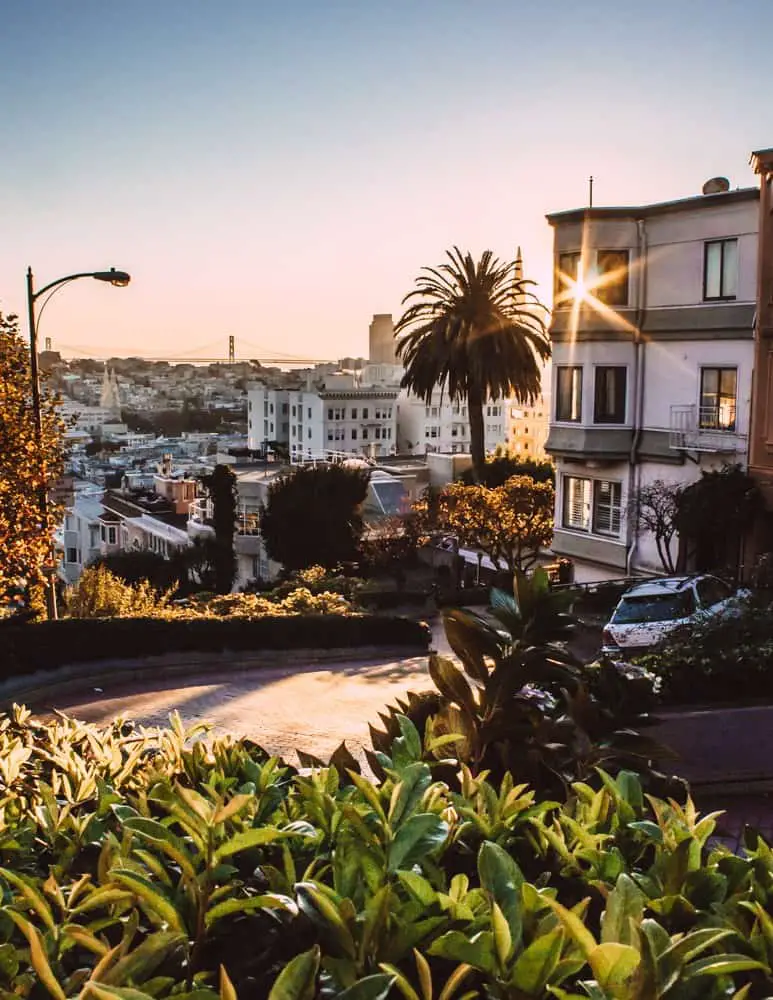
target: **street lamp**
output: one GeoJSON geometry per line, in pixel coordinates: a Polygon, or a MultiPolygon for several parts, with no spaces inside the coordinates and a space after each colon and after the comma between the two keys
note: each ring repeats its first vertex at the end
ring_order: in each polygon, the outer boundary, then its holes
{"type": "MultiPolygon", "coordinates": [[[[39,457],[43,461],[43,434],[38,362],[36,303],[43,294],[50,293],[40,310],[41,312],[53,294],[63,286],[75,280],[88,277],[119,287],[126,287],[130,281],[130,274],[112,268],[106,271],[81,272],[65,276],[49,283],[35,292],[32,269],[28,268],[26,276],[30,356],[30,368],[35,436],[39,457]]],[[[46,594],[48,618],[57,619],[56,591],[54,579],[53,557],[52,565],[48,574],[46,594]]],[[[39,506],[43,524],[47,524],[48,504],[47,484],[43,476],[39,492],[39,506]]]]}

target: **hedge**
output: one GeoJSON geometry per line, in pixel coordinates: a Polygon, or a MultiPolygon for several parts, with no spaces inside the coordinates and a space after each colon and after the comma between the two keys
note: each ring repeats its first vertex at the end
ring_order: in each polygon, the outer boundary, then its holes
{"type": "Polygon", "coordinates": [[[212,652],[348,648],[372,646],[406,647],[428,649],[432,633],[425,624],[407,618],[375,616],[304,615],[248,620],[211,619],[193,620],[170,620],[147,618],[74,619],[5,626],[0,629],[0,679],[70,664],[110,659],[127,659],[178,652],[212,652]]]}

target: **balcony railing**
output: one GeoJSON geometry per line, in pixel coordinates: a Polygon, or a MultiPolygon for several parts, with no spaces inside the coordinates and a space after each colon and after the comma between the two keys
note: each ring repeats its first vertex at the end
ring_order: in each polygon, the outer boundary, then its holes
{"type": "MultiPolygon", "coordinates": [[[[194,530],[203,531],[213,531],[213,520],[214,510],[212,500],[208,498],[198,498],[192,502],[189,509],[188,522],[194,530]]],[[[237,510],[236,533],[242,535],[259,535],[260,520],[258,511],[242,506],[237,510]]]]}
{"type": "Polygon", "coordinates": [[[711,406],[683,405],[672,405],[670,411],[670,447],[675,450],[703,452],[716,452],[733,453],[745,450],[746,436],[737,432],[736,407],[734,402],[727,402],[711,406]]]}

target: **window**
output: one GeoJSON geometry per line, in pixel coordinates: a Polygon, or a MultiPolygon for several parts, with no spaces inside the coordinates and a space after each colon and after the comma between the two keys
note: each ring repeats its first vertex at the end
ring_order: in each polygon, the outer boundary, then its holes
{"type": "Polygon", "coordinates": [[[332,430],[328,430],[327,434],[327,438],[328,442],[332,442],[333,440],[333,434],[332,430]]]}
{"type": "MultiPolygon", "coordinates": [[[[311,418],[312,414],[312,410],[310,406],[307,409],[307,414],[308,418],[311,418]]],[[[302,407],[298,408],[300,409],[302,415],[302,407]]]]}
{"type": "Polygon", "coordinates": [[[363,408],[362,417],[364,420],[368,420],[369,412],[368,408],[363,408]]]}
{"type": "Polygon", "coordinates": [[[362,439],[367,441],[368,437],[368,429],[363,427],[362,432],[362,439]]]}
{"type": "Polygon", "coordinates": [[[292,417],[296,417],[296,407],[294,404],[292,407],[292,417]]]}
{"type": "Polygon", "coordinates": [[[555,298],[557,307],[564,307],[570,304],[571,298],[571,282],[577,281],[580,269],[581,254],[578,252],[560,253],[558,259],[558,264],[555,276],[555,298]]]}
{"type": "Polygon", "coordinates": [[[625,250],[598,250],[596,261],[596,274],[594,282],[593,294],[599,301],[609,306],[616,307],[627,306],[629,299],[628,290],[629,252],[625,250]]]}
{"type": "Polygon", "coordinates": [[[77,548],[68,547],[66,550],[66,561],[69,563],[74,563],[78,562],[77,555],[77,548]]]}
{"type": "Polygon", "coordinates": [[[701,373],[699,428],[733,432],[736,427],[737,369],[733,367],[703,367],[701,373]]]}
{"type": "Polygon", "coordinates": [[[619,535],[621,518],[621,486],[620,482],[595,481],[593,485],[593,531],[598,534],[619,535]]]}
{"type": "Polygon", "coordinates": [[[602,423],[621,424],[625,422],[626,412],[626,395],[627,369],[623,366],[600,366],[595,369],[594,423],[602,423]]]}
{"type": "Polygon", "coordinates": [[[288,411],[288,404],[283,402],[282,407],[282,413],[283,415],[287,415],[288,411]]]}
{"type": "Polygon", "coordinates": [[[737,290],[738,266],[738,239],[728,239],[706,242],[705,247],[703,297],[706,301],[716,300],[731,300],[736,298],[737,290]]]}
{"type": "Polygon", "coordinates": [[[351,414],[352,418],[353,419],[357,419],[357,408],[352,408],[351,414]]]}
{"type": "Polygon", "coordinates": [[[622,506],[622,488],[619,482],[593,480],[582,477],[565,476],[563,480],[563,526],[570,529],[609,535],[618,536],[620,531],[622,506]]]}
{"type": "Polygon", "coordinates": [[[333,410],[332,408],[328,408],[328,412],[327,417],[328,415],[328,420],[332,420],[333,418],[333,410]]]}
{"type": "Polygon", "coordinates": [[[357,430],[355,427],[351,432],[351,439],[353,440],[357,440],[357,430]]]}
{"type": "Polygon", "coordinates": [[[732,589],[715,577],[706,577],[697,581],[696,587],[700,602],[703,607],[711,607],[728,599],[732,596],[732,589]]]}
{"type": "Polygon", "coordinates": [[[108,530],[108,544],[116,544],[117,539],[116,532],[116,528],[111,526],[108,530]]]}
{"type": "Polygon", "coordinates": [[[580,422],[581,418],[582,390],[582,368],[578,366],[559,366],[556,370],[556,389],[557,393],[556,406],[556,420],[562,422],[580,422]]]}
{"type": "Polygon", "coordinates": [[[589,531],[591,522],[591,504],[592,482],[588,479],[578,477],[564,476],[563,503],[563,526],[570,529],[589,531]]]}

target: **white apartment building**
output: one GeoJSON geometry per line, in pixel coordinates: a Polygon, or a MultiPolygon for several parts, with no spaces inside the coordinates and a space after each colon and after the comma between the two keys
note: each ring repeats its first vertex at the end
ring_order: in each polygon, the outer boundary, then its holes
{"type": "MultiPolygon", "coordinates": [[[[438,389],[433,394],[430,403],[404,390],[400,392],[398,400],[398,451],[403,454],[423,454],[440,452],[445,454],[470,453],[470,429],[467,403],[460,401],[452,402],[438,389]]],[[[504,400],[487,403],[484,408],[485,446],[488,453],[507,442],[507,413],[510,404],[504,400]]]]}
{"type": "Polygon", "coordinates": [[[317,386],[296,391],[268,389],[264,387],[251,388],[248,393],[248,448],[255,451],[263,450],[264,442],[276,441],[287,446],[292,460],[319,459],[330,453],[345,453],[374,458],[394,454],[397,449],[397,387],[386,385],[363,385],[353,373],[326,375],[317,386]]]}
{"type": "Polygon", "coordinates": [[[547,449],[557,462],[554,553],[576,560],[578,580],[603,579],[637,571],[661,571],[652,536],[637,532],[625,509],[640,487],[657,480],[684,485],[699,478],[702,471],[746,461],[753,363],[759,190],[729,190],[725,181],[708,182],[704,195],[639,207],[579,209],[547,216],[554,229],[556,300],[550,331],[553,348],[552,411],[547,449]]]}

